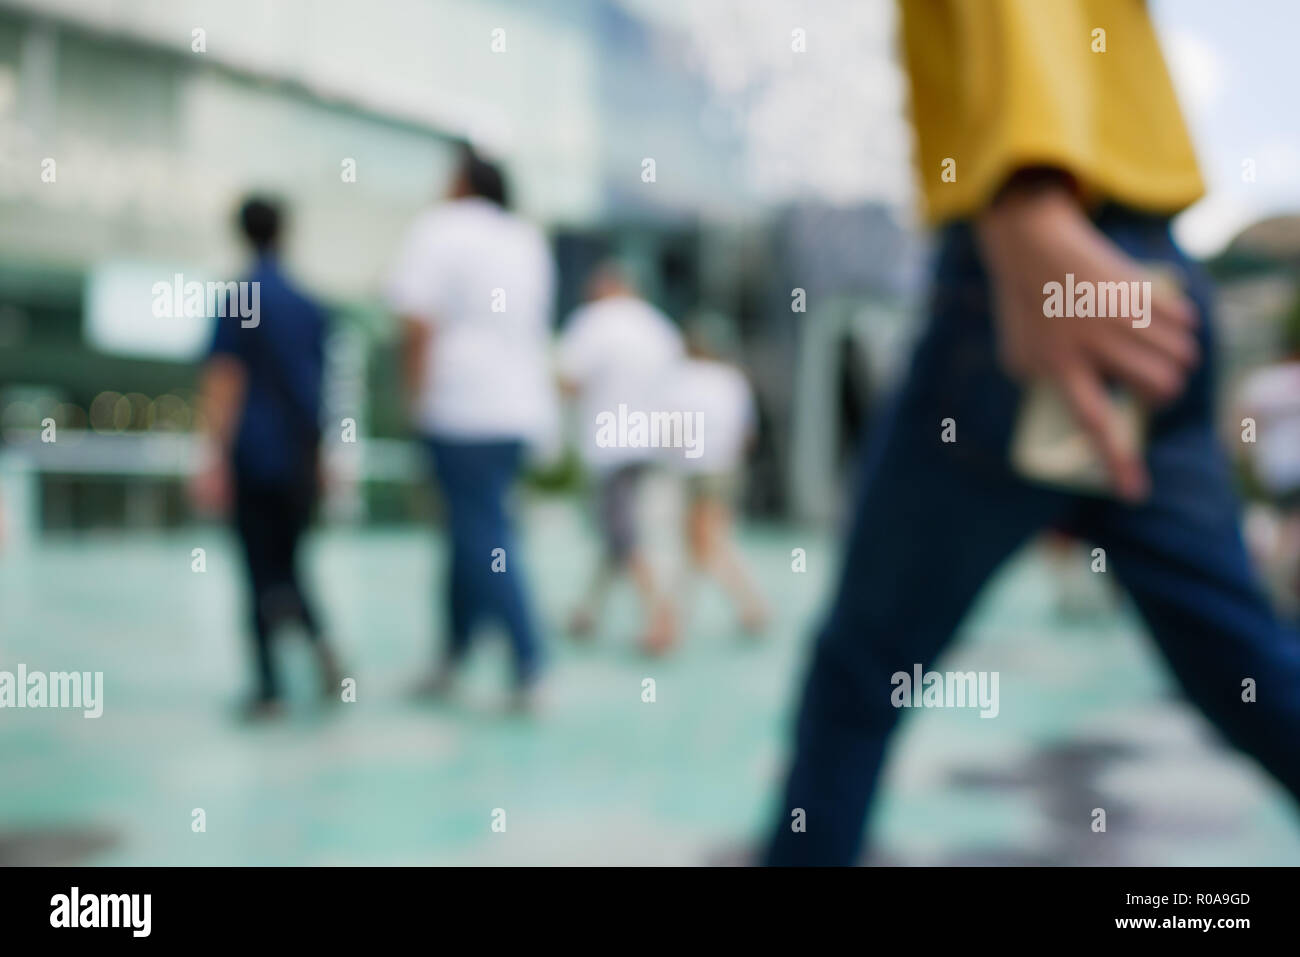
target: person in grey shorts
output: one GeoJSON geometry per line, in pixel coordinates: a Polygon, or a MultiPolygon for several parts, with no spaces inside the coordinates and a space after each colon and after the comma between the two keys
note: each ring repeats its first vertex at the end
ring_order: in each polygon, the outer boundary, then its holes
{"type": "Polygon", "coordinates": [[[606,557],[611,564],[622,568],[636,551],[638,546],[637,523],[637,512],[640,486],[647,468],[644,463],[632,463],[618,468],[600,478],[597,492],[601,530],[606,557]]]}
{"type": "Polygon", "coordinates": [[[599,518],[604,547],[587,592],[571,620],[571,632],[581,638],[594,634],[604,600],[616,578],[629,576],[640,598],[646,620],[640,643],[647,653],[665,653],[676,641],[676,613],[638,542],[637,527],[639,492],[656,449],[626,440],[599,424],[634,413],[652,413],[663,409],[662,383],[681,358],[685,350],[679,330],[669,318],[638,296],[630,280],[614,265],[603,265],[588,282],[588,301],[568,318],[558,344],[558,369],[563,390],[578,400],[580,449],[587,472],[596,478],[599,518]]]}

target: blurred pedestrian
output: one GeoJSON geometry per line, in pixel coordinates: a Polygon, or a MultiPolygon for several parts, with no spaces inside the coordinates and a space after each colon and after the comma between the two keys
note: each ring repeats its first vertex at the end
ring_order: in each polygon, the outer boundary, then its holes
{"type": "Polygon", "coordinates": [[[666,652],[676,640],[676,612],[642,545],[638,527],[641,486],[658,454],[649,444],[603,443],[596,423],[603,416],[637,413],[664,412],[670,399],[663,393],[664,377],[674,369],[685,353],[681,334],[671,319],[640,297],[630,277],[615,263],[605,263],[594,271],[587,284],[587,303],[575,311],[566,323],[558,345],[558,365],[563,391],[579,400],[580,446],[585,465],[594,474],[603,549],[583,600],[572,616],[570,630],[578,637],[589,637],[596,627],[608,590],[619,577],[627,574],[637,590],[646,623],[639,642],[644,650],[654,654],[666,652]]]}
{"type": "Polygon", "coordinates": [[[531,709],[541,665],[541,640],[523,577],[524,562],[508,511],[508,498],[531,447],[545,444],[555,426],[556,399],[547,360],[555,277],[548,241],[537,227],[511,211],[507,180],[500,166],[464,146],[445,200],[421,214],[408,231],[391,273],[387,293],[392,310],[401,318],[403,377],[412,423],[427,448],[443,498],[450,541],[450,571],[443,590],[448,614],[447,638],[439,662],[418,691],[442,695],[451,690],[478,627],[495,622],[505,626],[513,652],[512,707],[531,709]]]}
{"type": "Polygon", "coordinates": [[[246,281],[257,289],[258,315],[245,318],[233,301],[219,311],[211,351],[201,373],[201,398],[207,458],[191,489],[200,507],[230,512],[242,548],[248,585],[257,685],[246,711],[250,719],[273,716],[282,710],[282,690],[273,659],[272,640],[277,628],[289,620],[297,623],[310,641],[320,667],[323,694],[331,699],[340,693],[340,673],[336,658],[303,586],[298,567],[299,545],[310,523],[317,496],[325,319],[321,309],[285,275],[278,255],[282,230],[282,213],[275,201],[250,197],[239,210],[239,227],[254,256],[246,281]]]}
{"type": "Polygon", "coordinates": [[[838,589],[816,643],[798,711],[793,759],[767,855],[770,864],[847,864],[856,861],[888,745],[900,716],[895,676],[933,665],[990,575],[1021,543],[1044,527],[1066,523],[1105,549],[1110,568],[1130,593],[1186,693],[1234,744],[1256,758],[1295,795],[1300,789],[1300,642],[1278,622],[1256,581],[1242,543],[1230,470],[1213,432],[1210,281],[1170,238],[1169,218],[1202,195],[1201,178],[1145,4],[1084,0],[1047,4],[1034,0],[934,0],[900,3],[920,175],[930,220],[941,228],[928,322],[902,389],[871,436],[838,589]],[[1089,488],[1030,477],[1010,463],[1011,438],[1028,382],[1055,391],[1102,465],[1100,483],[1089,488]],[[1046,299],[1053,284],[1104,292],[1134,291],[1128,315],[1092,319],[1058,310],[1046,299]],[[1140,400],[1147,416],[1145,448],[1134,436],[1119,391],[1140,400]],[[1156,262],[1176,274],[1177,283],[1156,282],[1147,267],[1156,262]]]}
{"type": "Polygon", "coordinates": [[[1271,557],[1276,566],[1273,570],[1282,581],[1286,599],[1293,613],[1300,605],[1300,298],[1291,309],[1284,326],[1284,355],[1280,360],[1253,370],[1241,383],[1237,396],[1237,424],[1247,417],[1253,421],[1249,440],[1240,444],[1254,478],[1278,516],[1276,544],[1271,557]]]}
{"type": "Polygon", "coordinates": [[[722,359],[720,322],[696,322],[686,335],[687,355],[665,381],[670,407],[698,418],[701,441],[692,456],[673,448],[667,458],[684,479],[686,498],[686,538],[689,561],[682,589],[683,596],[689,594],[697,577],[710,577],[720,585],[737,611],[742,629],[754,636],[765,628],[769,611],[735,541],[734,512],[742,481],[745,457],[755,438],[757,417],[753,390],[741,368],[722,359]]]}

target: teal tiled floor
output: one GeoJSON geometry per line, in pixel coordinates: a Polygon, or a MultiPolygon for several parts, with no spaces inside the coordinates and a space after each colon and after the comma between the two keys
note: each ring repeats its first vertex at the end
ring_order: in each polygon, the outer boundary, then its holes
{"type": "MultiPolygon", "coordinates": [[[[327,531],[313,539],[308,562],[320,604],[342,645],[359,700],[322,713],[309,702],[311,671],[302,647],[285,640],[281,650],[296,698],[294,714],[282,725],[248,729],[230,718],[245,677],[237,571],[230,540],[218,529],[49,541],[22,559],[0,561],[0,668],[104,670],[107,701],[102,719],[55,711],[0,711],[0,862],[123,864],[693,864],[753,840],[771,806],[794,682],[836,558],[825,535],[780,528],[750,529],[745,547],[778,613],[769,639],[753,646],[736,634],[721,603],[706,593],[693,612],[685,645],[674,658],[652,663],[634,653],[632,597],[616,595],[605,634],[591,648],[569,646],[559,632],[594,548],[573,507],[555,502],[529,510],[527,547],[531,584],[547,627],[552,663],[544,714],[531,722],[501,712],[505,659],[501,641],[484,641],[456,706],[412,705],[403,694],[430,657],[437,555],[433,531],[327,531]],[[207,548],[208,572],[190,571],[190,549],[207,548]],[[808,573],[789,570],[794,546],[808,550],[808,573]],[[656,680],[657,702],[641,702],[641,681],[656,680]],[[206,833],[190,830],[195,807],[206,811],[206,833]],[[490,830],[495,808],[506,810],[506,833],[490,830]]],[[[886,863],[1300,864],[1300,830],[1281,791],[1246,761],[1218,748],[1202,721],[1178,702],[1132,615],[1105,606],[1076,621],[1058,617],[1046,568],[1032,551],[1014,560],[985,595],[944,667],[1000,672],[1001,715],[984,721],[971,711],[914,712],[898,740],[881,805],[879,861],[886,863]],[[1090,832],[1090,812],[1099,805],[1109,811],[1107,834],[1090,832]]]]}

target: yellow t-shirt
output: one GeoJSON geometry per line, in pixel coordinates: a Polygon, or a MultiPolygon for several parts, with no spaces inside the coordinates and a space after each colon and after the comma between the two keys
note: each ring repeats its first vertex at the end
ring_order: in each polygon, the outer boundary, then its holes
{"type": "Polygon", "coordinates": [[[1026,166],[1055,166],[1075,176],[1087,201],[1114,200],[1145,211],[1173,213],[1196,201],[1205,192],[1192,146],[1143,0],[901,0],[904,55],[909,74],[917,161],[927,218],[933,223],[970,216],[986,205],[1012,172],[1026,166]]]}

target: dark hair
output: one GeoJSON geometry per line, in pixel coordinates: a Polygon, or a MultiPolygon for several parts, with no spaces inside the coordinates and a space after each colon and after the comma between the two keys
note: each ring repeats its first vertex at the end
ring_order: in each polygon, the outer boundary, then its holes
{"type": "Polygon", "coordinates": [[[468,195],[484,198],[505,209],[509,209],[510,201],[508,182],[500,166],[485,159],[468,145],[461,145],[460,173],[468,195]]]}
{"type": "Polygon", "coordinates": [[[280,235],[282,216],[279,204],[272,200],[261,197],[249,197],[241,206],[238,217],[241,230],[251,245],[259,252],[265,252],[275,246],[280,235]]]}

